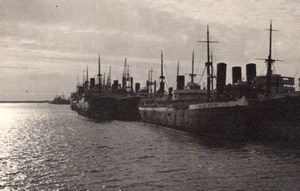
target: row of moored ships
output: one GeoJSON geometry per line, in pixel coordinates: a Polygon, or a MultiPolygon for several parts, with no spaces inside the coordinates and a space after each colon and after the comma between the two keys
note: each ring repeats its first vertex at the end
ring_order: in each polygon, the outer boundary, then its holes
{"type": "Polygon", "coordinates": [[[77,91],[71,95],[71,108],[82,115],[100,120],[141,120],[146,122],[176,129],[208,136],[233,138],[262,137],[269,135],[273,138],[281,137],[296,138],[300,138],[300,128],[298,124],[300,121],[300,92],[295,90],[294,78],[290,77],[286,77],[273,73],[272,66],[275,61],[272,57],[272,22],[270,28],[269,54],[265,61],[267,65],[267,74],[262,76],[256,76],[256,65],[252,63],[246,65],[246,81],[242,81],[241,71],[241,67],[232,67],[232,84],[226,85],[226,73],[227,65],[224,63],[217,63],[217,76],[213,75],[213,66],[212,55],[210,55],[210,46],[209,31],[207,26],[207,40],[203,42],[207,43],[207,61],[205,64],[206,68],[207,80],[206,87],[201,89],[200,85],[194,82],[194,52],[192,58],[192,73],[190,74],[191,80],[185,84],[185,76],[179,74],[179,63],[177,70],[177,88],[165,90],[165,78],[163,72],[163,55],[161,52],[161,74],[159,78],[159,87],[156,91],[156,81],[152,81],[152,71],[149,71],[149,78],[146,83],[146,88],[140,90],[140,84],[136,83],[133,89],[133,79],[129,74],[129,68],[126,64],[125,58],[125,66],[121,84],[115,79],[111,85],[110,70],[108,74],[107,83],[102,77],[99,56],[98,84],[95,83],[95,78],[87,78],[83,84],[77,86],[77,91]],[[216,88],[213,87],[214,78],[216,78],[216,88]]]}

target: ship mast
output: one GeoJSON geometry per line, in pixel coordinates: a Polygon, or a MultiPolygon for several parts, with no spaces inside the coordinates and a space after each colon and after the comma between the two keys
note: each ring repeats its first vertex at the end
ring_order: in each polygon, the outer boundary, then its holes
{"type": "Polygon", "coordinates": [[[152,78],[153,72],[154,72],[152,68],[151,69],[149,75],[150,73],[150,94],[152,94],[152,84],[153,86],[152,78]]]}
{"type": "Polygon", "coordinates": [[[127,66],[126,79],[126,91],[129,87],[131,89],[132,88],[130,84],[130,87],[127,86],[129,86],[128,83],[130,80],[129,67],[129,63],[127,66]]]}
{"type": "Polygon", "coordinates": [[[163,74],[163,52],[161,49],[161,74],[159,78],[160,78],[160,87],[158,93],[159,95],[163,96],[165,91],[164,89],[165,89],[164,85],[165,87],[165,81],[164,83],[165,78],[163,74]]]}
{"type": "Polygon", "coordinates": [[[98,62],[98,73],[99,87],[99,92],[101,92],[101,85],[102,87],[101,82],[101,67],[100,63],[101,65],[100,59],[100,55],[99,53],[98,62]]]}
{"type": "Polygon", "coordinates": [[[210,95],[211,86],[212,72],[211,74],[212,68],[212,62],[210,60],[210,43],[219,43],[216,41],[210,41],[209,34],[209,27],[207,24],[207,40],[205,41],[199,41],[197,42],[202,42],[207,43],[207,63],[206,61],[205,65],[207,69],[207,92],[208,98],[209,100],[211,96],[210,95]]]}
{"type": "Polygon", "coordinates": [[[194,74],[194,51],[193,49],[192,56],[192,73],[188,75],[192,76],[191,77],[191,82],[194,83],[194,76],[195,78],[196,74],[194,74]]]}
{"type": "Polygon", "coordinates": [[[123,75],[122,80],[122,85],[123,87],[122,88],[126,90],[127,88],[127,84],[126,86],[127,82],[127,58],[125,58],[124,67],[123,75]]]}
{"type": "Polygon", "coordinates": [[[214,70],[213,65],[213,55],[211,50],[211,65],[212,63],[211,68],[211,72],[212,82],[211,80],[212,88],[211,88],[213,91],[214,87],[214,77],[215,79],[214,73],[214,71],[213,68],[214,70]]]}
{"type": "Polygon", "coordinates": [[[103,76],[103,88],[107,87],[106,86],[105,82],[106,83],[105,81],[106,73],[104,73],[103,76]]]}
{"type": "Polygon", "coordinates": [[[272,32],[277,30],[273,30],[272,27],[272,19],[270,22],[270,28],[265,30],[269,30],[270,31],[269,42],[269,54],[267,59],[265,59],[265,61],[267,64],[267,94],[268,96],[271,92],[271,84],[272,68],[272,64],[276,61],[272,59],[272,32]]]}
{"type": "Polygon", "coordinates": [[[107,79],[107,83],[108,87],[111,87],[111,67],[110,65],[107,79]]]}
{"type": "Polygon", "coordinates": [[[89,81],[88,72],[88,65],[87,68],[86,72],[87,74],[86,79],[87,83],[89,81]]]}
{"type": "Polygon", "coordinates": [[[267,69],[266,82],[267,80],[266,87],[266,94],[269,95],[271,94],[271,84],[272,70],[272,66],[275,61],[280,61],[285,62],[281,60],[276,60],[272,59],[272,32],[275,31],[279,31],[272,28],[272,19],[270,22],[270,28],[265,30],[271,31],[269,33],[269,54],[267,59],[257,58],[257,60],[265,60],[265,62],[267,65],[267,69]]]}

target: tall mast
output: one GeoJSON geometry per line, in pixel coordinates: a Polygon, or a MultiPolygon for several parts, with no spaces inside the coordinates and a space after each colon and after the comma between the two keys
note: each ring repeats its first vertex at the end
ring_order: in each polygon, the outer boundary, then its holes
{"type": "Polygon", "coordinates": [[[153,82],[152,81],[153,69],[151,67],[150,74],[150,92],[152,95],[152,88],[153,82]]]}
{"type": "Polygon", "coordinates": [[[211,66],[209,52],[210,52],[210,48],[209,33],[209,27],[207,24],[207,61],[206,65],[207,69],[207,88],[208,98],[210,98],[210,87],[211,83],[210,81],[211,77],[210,79],[211,75],[210,68],[211,66]]]}
{"type": "Polygon", "coordinates": [[[127,78],[130,76],[129,71],[129,64],[127,64],[127,78]]]}
{"type": "Polygon", "coordinates": [[[98,72],[99,84],[100,82],[101,71],[100,60],[100,55],[99,53],[98,62],[98,72]]]}
{"type": "Polygon", "coordinates": [[[269,53],[268,57],[265,61],[267,64],[267,94],[269,95],[271,92],[271,84],[272,68],[272,64],[276,61],[272,59],[272,31],[277,31],[272,29],[272,19],[270,22],[270,28],[265,30],[269,30],[270,31],[269,42],[269,53]]]}
{"type": "Polygon", "coordinates": [[[212,81],[211,79],[212,88],[211,88],[213,91],[214,87],[214,77],[213,64],[213,55],[211,50],[211,73],[212,81]]]}
{"type": "Polygon", "coordinates": [[[271,91],[271,85],[272,69],[272,64],[276,62],[274,61],[278,61],[285,62],[281,60],[276,60],[272,59],[272,32],[275,31],[279,31],[272,28],[272,20],[270,20],[270,28],[268,29],[264,29],[270,31],[269,34],[269,54],[267,59],[259,58],[255,58],[258,60],[265,60],[265,63],[267,63],[267,69],[266,82],[267,80],[266,87],[266,94],[269,95],[270,95],[271,91]]]}
{"type": "Polygon", "coordinates": [[[107,78],[107,84],[110,88],[111,84],[111,67],[110,65],[109,70],[107,78]]]}
{"type": "Polygon", "coordinates": [[[104,73],[103,80],[103,85],[105,88],[106,83],[105,85],[105,79],[106,73],[104,73]]]}
{"type": "Polygon", "coordinates": [[[130,79],[129,68],[129,64],[127,64],[127,75],[126,78],[128,82],[130,79]]]}
{"type": "Polygon", "coordinates": [[[194,83],[194,76],[195,78],[196,74],[194,74],[194,51],[193,49],[192,56],[192,73],[190,74],[191,78],[191,82],[194,83]]]}
{"type": "Polygon", "coordinates": [[[152,84],[152,79],[153,69],[151,67],[150,74],[150,81],[152,84]]]}
{"type": "Polygon", "coordinates": [[[207,43],[207,63],[206,61],[205,65],[207,69],[207,88],[208,100],[210,97],[211,83],[211,79],[212,77],[211,72],[212,64],[210,60],[210,43],[217,43],[217,41],[210,41],[209,34],[209,27],[207,24],[207,40],[205,41],[199,41],[197,42],[202,42],[207,43]]]}
{"type": "Polygon", "coordinates": [[[161,95],[163,95],[165,91],[164,89],[165,87],[164,88],[165,84],[165,81],[164,83],[165,78],[163,72],[163,52],[161,49],[161,74],[159,78],[160,78],[160,87],[158,93],[161,95]]]}
{"type": "Polygon", "coordinates": [[[163,80],[164,79],[163,72],[163,52],[161,49],[161,74],[160,79],[163,80]]]}
{"type": "Polygon", "coordinates": [[[89,81],[88,74],[88,65],[87,67],[87,71],[86,69],[87,76],[86,77],[86,81],[89,81]]]}
{"type": "MultiPolygon", "coordinates": [[[[129,64],[127,64],[127,69],[126,82],[126,91],[127,89],[129,85],[128,86],[128,81],[130,81],[129,67],[129,64]]],[[[130,87],[131,89],[131,86],[130,87]]]]}
{"type": "Polygon", "coordinates": [[[127,58],[125,58],[124,67],[123,75],[122,79],[122,83],[123,89],[126,89],[127,87],[126,88],[127,84],[127,58]]]}
{"type": "Polygon", "coordinates": [[[98,73],[99,87],[99,93],[101,90],[101,85],[102,87],[101,82],[101,64],[100,55],[99,53],[98,62],[98,73]]]}
{"type": "Polygon", "coordinates": [[[124,74],[126,78],[127,75],[127,58],[125,58],[124,67],[124,74]]]}

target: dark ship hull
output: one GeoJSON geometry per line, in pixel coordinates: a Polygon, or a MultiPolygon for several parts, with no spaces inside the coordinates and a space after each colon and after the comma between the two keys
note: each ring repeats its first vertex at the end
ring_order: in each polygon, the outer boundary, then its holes
{"type": "Polygon", "coordinates": [[[119,96],[103,96],[101,97],[97,97],[91,98],[86,101],[82,100],[80,100],[75,109],[78,113],[78,114],[91,118],[102,121],[113,120],[118,120],[133,121],[140,120],[140,116],[138,110],[139,98],[135,96],[117,97],[119,96]]]}
{"type": "Polygon", "coordinates": [[[179,130],[206,136],[211,137],[222,137],[236,139],[244,139],[246,135],[246,128],[251,124],[247,120],[247,112],[248,114],[246,103],[237,104],[237,106],[232,104],[229,106],[218,107],[219,103],[210,103],[211,105],[215,105],[215,107],[209,107],[208,103],[202,104],[189,105],[189,108],[185,109],[180,109],[163,107],[159,108],[153,107],[140,107],[140,113],[143,121],[146,122],[168,127],[179,130]]]}
{"type": "Polygon", "coordinates": [[[49,103],[52,104],[65,105],[69,105],[70,104],[70,100],[66,99],[64,99],[59,97],[57,98],[56,98],[52,101],[49,103]]]}
{"type": "Polygon", "coordinates": [[[254,139],[265,140],[278,141],[282,140],[295,141],[300,140],[300,93],[296,91],[294,94],[290,93],[291,95],[280,98],[265,100],[251,104],[250,108],[252,112],[251,115],[253,121],[259,119],[261,123],[254,125],[249,133],[254,139]]]}
{"type": "Polygon", "coordinates": [[[129,97],[119,98],[115,99],[114,108],[115,108],[114,113],[114,118],[118,120],[136,121],[141,119],[139,111],[139,106],[138,108],[139,102],[139,97],[135,96],[131,97],[129,97]]]}
{"type": "Polygon", "coordinates": [[[210,105],[216,105],[209,108],[197,108],[191,109],[192,104],[188,109],[181,109],[162,107],[140,107],[140,114],[142,118],[142,121],[179,130],[209,137],[213,137],[226,138],[240,140],[251,140],[255,139],[266,140],[275,140],[284,139],[292,141],[295,140],[300,139],[300,95],[296,95],[275,99],[265,100],[261,101],[257,100],[248,101],[240,105],[224,107],[218,107],[217,104],[226,104],[226,102],[212,103],[210,105]]]}

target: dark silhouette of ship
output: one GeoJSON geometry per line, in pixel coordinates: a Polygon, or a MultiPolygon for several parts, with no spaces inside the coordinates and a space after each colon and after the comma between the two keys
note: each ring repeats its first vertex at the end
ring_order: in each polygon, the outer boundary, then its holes
{"type": "Polygon", "coordinates": [[[70,104],[70,100],[65,98],[65,97],[62,93],[62,95],[57,96],[49,103],[54,104],[66,105],[70,104]]]}
{"type": "Polygon", "coordinates": [[[261,137],[262,138],[270,137],[272,139],[279,137],[292,138],[300,138],[300,92],[295,90],[294,78],[290,77],[286,77],[273,73],[272,64],[276,61],[272,57],[272,21],[270,24],[269,54],[267,59],[264,59],[267,65],[267,74],[263,76],[256,76],[256,64],[252,63],[246,65],[246,70],[247,80],[242,82],[241,71],[241,67],[232,67],[232,84],[226,85],[226,73],[227,65],[224,63],[217,63],[217,76],[214,76],[212,55],[210,51],[210,43],[216,42],[209,39],[209,28],[207,27],[207,41],[199,41],[207,44],[207,62],[205,63],[207,76],[206,88],[202,88],[194,80],[195,75],[194,70],[194,51],[192,55],[192,66],[191,81],[185,85],[185,76],[179,74],[179,62],[177,70],[177,89],[173,91],[171,87],[166,94],[165,87],[165,78],[163,74],[163,55],[161,55],[161,65],[160,86],[158,91],[156,91],[156,82],[152,80],[152,69],[149,73],[149,78],[147,81],[146,93],[142,97],[139,109],[143,121],[176,129],[214,137],[223,137],[236,139],[255,138],[261,137]],[[214,77],[216,80],[216,89],[213,88],[214,77]]]}
{"type": "Polygon", "coordinates": [[[138,107],[139,101],[139,97],[135,96],[133,90],[133,78],[129,74],[129,67],[126,66],[127,61],[125,58],[125,64],[124,71],[122,79],[122,87],[119,83],[118,80],[114,80],[112,85],[111,82],[111,69],[110,67],[106,83],[105,80],[105,75],[103,79],[102,77],[100,65],[100,57],[99,55],[98,72],[98,84],[95,83],[95,78],[88,78],[88,70],[87,68],[86,81],[81,85],[77,85],[77,91],[71,94],[71,109],[77,111],[81,115],[103,121],[108,120],[125,120],[132,121],[139,120],[140,118],[138,107]]]}

